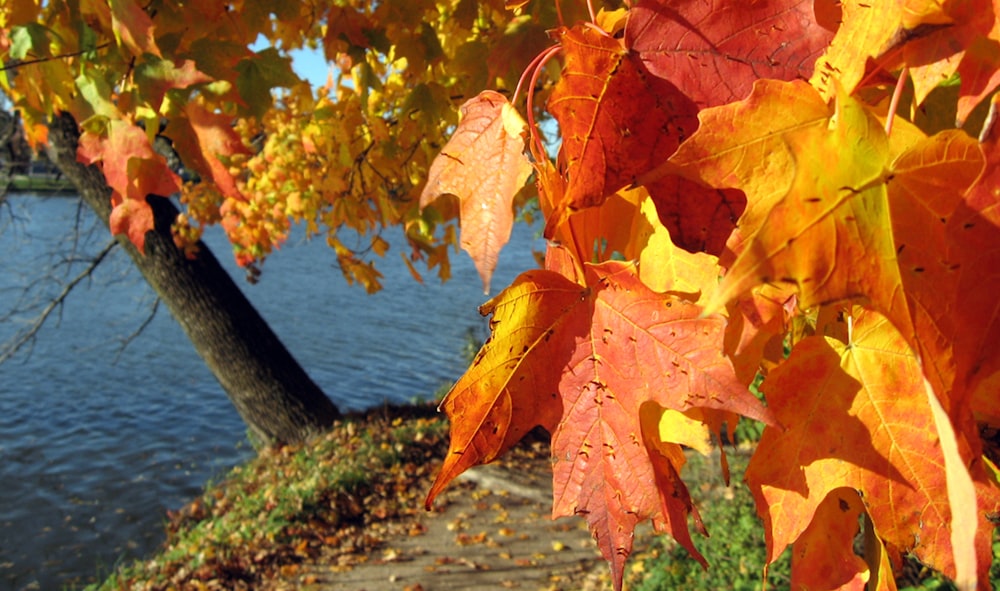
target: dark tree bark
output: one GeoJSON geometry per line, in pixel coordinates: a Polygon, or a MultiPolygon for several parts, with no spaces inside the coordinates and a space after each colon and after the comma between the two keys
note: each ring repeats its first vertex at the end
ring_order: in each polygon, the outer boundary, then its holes
{"type": "MultiPolygon", "coordinates": [[[[327,427],[341,414],[292,356],[205,245],[199,243],[199,255],[189,260],[173,242],[170,227],[178,212],[173,203],[164,197],[148,196],[147,200],[155,214],[155,231],[147,232],[144,255],[122,236],[118,239],[148,282],[170,310],[255,436],[267,444],[299,442],[327,427]]],[[[82,199],[107,225],[111,211],[110,190],[102,173],[96,167],[79,164],[76,157],[79,132],[76,122],[67,114],[54,119],[50,125],[50,159],[77,188],[82,199]]]]}
{"type": "Polygon", "coordinates": [[[13,171],[13,150],[11,147],[11,142],[16,130],[16,121],[13,115],[5,111],[0,111],[0,201],[4,200],[10,181],[10,177],[13,171]]]}
{"type": "Polygon", "coordinates": [[[7,174],[26,174],[29,170],[32,152],[23,133],[20,123],[20,117],[15,113],[4,111],[0,113],[0,159],[3,163],[3,167],[7,174]]]}

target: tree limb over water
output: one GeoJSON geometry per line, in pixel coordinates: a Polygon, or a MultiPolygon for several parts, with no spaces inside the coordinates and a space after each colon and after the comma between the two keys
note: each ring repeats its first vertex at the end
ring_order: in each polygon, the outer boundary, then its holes
{"type": "MultiPolygon", "coordinates": [[[[53,314],[61,310],[64,303],[74,289],[83,281],[89,278],[109,253],[118,245],[118,241],[112,240],[93,258],[83,271],[79,273],[63,286],[59,293],[52,297],[39,313],[29,323],[28,327],[21,331],[10,340],[2,344],[0,351],[0,364],[5,362],[23,349],[33,344],[39,332],[53,314]]],[[[14,308],[1,318],[6,321],[25,310],[14,308]]],[[[145,321],[143,327],[149,322],[145,321]]],[[[130,336],[128,340],[134,338],[130,336]]]]}

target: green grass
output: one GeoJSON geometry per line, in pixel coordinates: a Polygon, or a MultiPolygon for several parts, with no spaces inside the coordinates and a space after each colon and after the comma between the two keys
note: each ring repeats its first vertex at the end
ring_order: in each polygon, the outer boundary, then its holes
{"type": "Polygon", "coordinates": [[[13,175],[10,179],[10,184],[7,191],[16,192],[51,193],[68,192],[72,192],[76,190],[75,186],[65,178],[56,178],[36,177],[21,175],[13,175]]]}
{"type": "MultiPolygon", "coordinates": [[[[729,453],[732,487],[722,488],[718,459],[693,455],[685,469],[685,476],[710,536],[693,535],[695,545],[708,561],[711,567],[706,570],[668,536],[657,537],[651,547],[634,558],[628,588],[635,591],[712,590],[724,589],[747,591],[761,589],[762,577],[766,555],[762,526],[755,512],[753,498],[741,479],[749,458],[748,452],[729,453]]],[[[790,553],[786,552],[769,568],[767,588],[772,589],[787,589],[790,581],[790,553]]]]}
{"type": "MultiPolygon", "coordinates": [[[[742,480],[749,458],[749,450],[729,454],[733,485],[727,489],[720,487],[718,460],[694,455],[686,466],[684,476],[711,537],[706,538],[693,534],[695,545],[711,565],[707,571],[668,536],[659,536],[649,548],[633,557],[627,587],[631,591],[705,591],[723,589],[745,591],[767,589],[782,590],[791,588],[791,553],[788,549],[769,567],[766,587],[761,586],[766,553],[763,525],[756,513],[752,496],[742,480]]],[[[911,557],[906,557],[904,567],[895,580],[900,591],[957,591],[956,587],[943,576],[925,567],[911,557]]],[[[1000,541],[995,533],[990,581],[995,588],[1000,588],[1000,541]]]]}
{"type": "Polygon", "coordinates": [[[378,410],[364,418],[347,420],[308,445],[267,450],[244,465],[234,468],[221,482],[207,488],[205,494],[171,516],[167,526],[167,540],[161,552],[153,558],[122,566],[100,584],[88,586],[86,591],[108,591],[137,586],[150,590],[197,587],[200,582],[226,580],[252,585],[288,565],[293,565],[338,541],[356,545],[356,540],[330,540],[324,532],[342,532],[346,526],[357,526],[359,540],[366,541],[372,519],[389,519],[415,504],[407,495],[421,493],[405,484],[430,469],[429,459],[443,455],[447,426],[444,420],[419,416],[432,413],[431,407],[413,407],[406,419],[379,416],[378,410]]]}

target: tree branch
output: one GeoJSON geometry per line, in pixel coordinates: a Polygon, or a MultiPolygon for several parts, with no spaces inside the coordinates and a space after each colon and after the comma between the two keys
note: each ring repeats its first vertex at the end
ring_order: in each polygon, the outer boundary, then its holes
{"type": "Polygon", "coordinates": [[[23,66],[80,56],[92,52],[104,49],[110,46],[110,42],[106,42],[86,49],[54,55],[21,60],[12,60],[11,63],[0,66],[0,71],[16,70],[18,68],[23,66]]]}
{"type": "Polygon", "coordinates": [[[63,286],[62,290],[53,298],[49,302],[35,318],[27,329],[22,331],[11,340],[4,344],[0,354],[0,365],[6,361],[25,347],[34,341],[38,333],[52,314],[61,307],[72,291],[78,284],[92,275],[95,270],[105,258],[119,242],[112,240],[92,259],[85,269],[63,286]]]}
{"type": "Polygon", "coordinates": [[[161,300],[158,296],[153,302],[151,310],[143,322],[131,333],[120,340],[120,346],[114,358],[114,363],[117,363],[121,355],[132,341],[139,337],[152,322],[158,311],[161,300]]]}

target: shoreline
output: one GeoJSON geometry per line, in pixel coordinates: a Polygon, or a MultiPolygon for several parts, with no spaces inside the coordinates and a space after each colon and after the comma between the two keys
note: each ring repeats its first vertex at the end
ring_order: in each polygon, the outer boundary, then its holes
{"type": "Polygon", "coordinates": [[[21,194],[30,193],[47,196],[54,195],[70,195],[76,193],[76,188],[69,180],[59,177],[23,175],[10,175],[7,181],[6,194],[21,194]]]}
{"type": "Polygon", "coordinates": [[[392,524],[411,516],[420,507],[403,491],[424,491],[447,445],[447,422],[432,403],[385,405],[365,411],[348,413],[329,430],[306,444],[267,449],[232,469],[218,481],[206,483],[203,492],[179,509],[166,513],[166,540],[160,548],[144,558],[119,564],[101,577],[99,582],[82,587],[86,591],[101,591],[125,588],[155,591],[204,585],[212,589],[268,589],[319,555],[322,548],[330,546],[373,551],[380,547],[392,524]]]}

